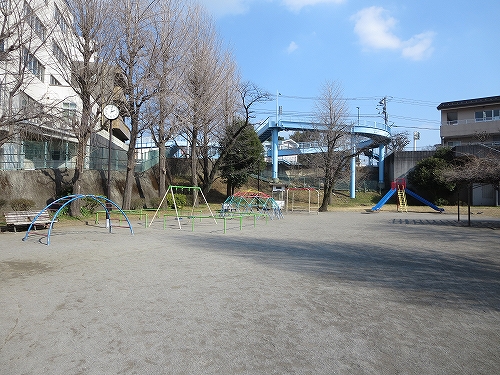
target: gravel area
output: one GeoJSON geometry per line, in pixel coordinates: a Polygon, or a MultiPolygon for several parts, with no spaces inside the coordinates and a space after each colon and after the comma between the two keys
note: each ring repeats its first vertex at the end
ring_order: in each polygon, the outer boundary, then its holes
{"type": "Polygon", "coordinates": [[[500,219],[482,217],[470,227],[456,221],[456,216],[436,213],[358,212],[331,212],[318,214],[293,213],[280,220],[227,219],[225,234],[223,220],[195,219],[194,224],[186,218],[180,231],[174,218],[167,219],[165,228],[160,220],[147,229],[139,218],[132,218],[134,236],[128,228],[114,227],[112,233],[98,225],[55,226],[47,247],[45,231],[35,231],[23,242],[24,233],[0,233],[0,374],[441,374],[499,374],[500,363],[500,219]]]}

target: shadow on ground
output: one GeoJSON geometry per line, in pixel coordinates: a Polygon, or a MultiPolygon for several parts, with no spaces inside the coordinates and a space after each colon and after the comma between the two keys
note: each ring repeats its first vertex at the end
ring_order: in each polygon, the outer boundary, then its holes
{"type": "MultiPolygon", "coordinates": [[[[357,283],[363,287],[375,288],[382,287],[400,293],[394,298],[404,298],[405,302],[411,302],[417,304],[436,304],[448,307],[461,308],[473,308],[481,310],[492,309],[500,312],[500,265],[490,259],[478,257],[472,254],[441,252],[438,245],[435,250],[414,248],[374,245],[357,244],[350,241],[318,241],[310,243],[299,240],[276,241],[271,243],[266,239],[252,239],[251,243],[247,239],[237,238],[206,237],[204,241],[204,249],[210,251],[223,251],[228,254],[245,258],[280,269],[292,271],[334,282],[346,282],[357,283]]],[[[471,240],[470,235],[465,233],[458,233],[448,239],[453,242],[471,240]]],[[[404,238],[405,233],[404,226],[394,226],[394,234],[388,234],[404,238]]],[[[194,239],[184,238],[185,241],[193,241],[193,247],[200,244],[194,239]]]]}

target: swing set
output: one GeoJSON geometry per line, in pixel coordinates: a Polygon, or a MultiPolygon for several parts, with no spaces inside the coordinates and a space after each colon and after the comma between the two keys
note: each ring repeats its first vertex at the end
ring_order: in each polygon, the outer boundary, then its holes
{"type": "MultiPolygon", "coordinates": [[[[216,219],[200,187],[196,186],[182,186],[170,185],[167,190],[162,199],[153,217],[148,226],[149,227],[151,226],[169,193],[171,194],[173,204],[175,211],[175,217],[178,223],[180,229],[182,229],[181,222],[181,216],[179,213],[177,202],[176,202],[174,190],[183,192],[185,190],[195,193],[200,193],[210,213],[209,217],[213,218],[216,225],[217,223],[216,219]]],[[[191,218],[198,217],[204,217],[202,216],[195,216],[194,212],[196,201],[194,198],[190,216],[189,214],[186,216],[191,218]]]]}

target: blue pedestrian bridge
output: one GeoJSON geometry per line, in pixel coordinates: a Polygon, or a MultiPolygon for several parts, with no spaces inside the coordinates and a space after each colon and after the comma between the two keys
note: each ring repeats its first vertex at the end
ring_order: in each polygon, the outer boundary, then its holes
{"type": "MultiPolygon", "coordinates": [[[[283,156],[322,152],[323,148],[318,143],[302,143],[296,148],[279,149],[278,138],[279,132],[290,131],[326,131],[328,127],[324,124],[304,121],[278,120],[277,122],[269,118],[256,126],[255,130],[262,143],[271,137],[271,149],[267,154],[272,158],[273,172],[272,176],[274,180],[278,180],[278,157],[283,156]]],[[[364,121],[357,124],[353,124],[349,129],[349,133],[354,136],[356,148],[374,149],[378,148],[379,152],[379,182],[383,182],[384,158],[384,148],[390,142],[391,134],[391,127],[383,123],[372,121],[364,121]]],[[[350,185],[353,186],[352,180],[350,185]]]]}

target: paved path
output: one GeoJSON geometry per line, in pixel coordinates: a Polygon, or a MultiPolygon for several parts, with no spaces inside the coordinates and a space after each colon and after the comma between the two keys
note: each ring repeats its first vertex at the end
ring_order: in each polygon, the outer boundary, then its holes
{"type": "Polygon", "coordinates": [[[453,216],[430,213],[389,213],[334,212],[321,214],[288,214],[284,220],[244,222],[241,231],[237,220],[227,221],[227,234],[223,233],[221,220],[216,226],[211,220],[196,221],[193,233],[189,224],[178,230],[172,218],[164,231],[160,222],[145,230],[134,217],[134,237],[124,228],[115,228],[113,235],[96,226],[55,227],[50,246],[41,244],[45,239],[34,234],[22,243],[23,233],[0,233],[0,374],[381,374],[499,374],[500,365],[500,232],[498,220],[484,220],[488,225],[469,227],[457,226],[453,216]]]}

